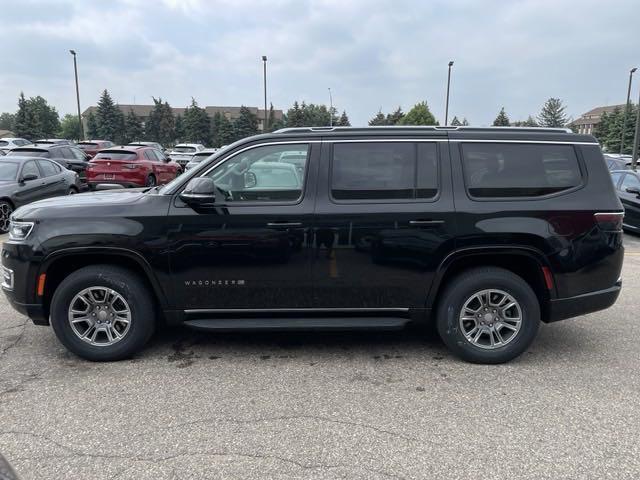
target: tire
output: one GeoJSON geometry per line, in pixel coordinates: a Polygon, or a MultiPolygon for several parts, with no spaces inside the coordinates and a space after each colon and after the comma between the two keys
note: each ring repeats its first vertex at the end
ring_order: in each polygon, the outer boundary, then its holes
{"type": "Polygon", "coordinates": [[[157,185],[157,181],[155,176],[152,174],[148,176],[145,182],[145,186],[148,187],[154,187],[157,185]]]}
{"type": "Polygon", "coordinates": [[[73,187],[70,187],[68,190],[67,195],[74,195],[78,193],[79,193],[77,189],[73,187]]]}
{"type": "Polygon", "coordinates": [[[440,336],[449,349],[458,357],[472,363],[494,364],[505,363],[521,355],[530,345],[536,336],[540,323],[540,305],[536,295],[527,282],[517,275],[507,270],[491,267],[474,268],[461,274],[449,282],[439,300],[437,311],[437,328],[440,336]],[[492,302],[500,303],[501,293],[511,297],[505,301],[507,307],[515,300],[517,306],[503,309],[490,307],[492,302]],[[480,298],[487,299],[487,294],[482,291],[493,291],[491,299],[484,308],[480,302],[480,298]],[[465,319],[472,319],[461,321],[461,315],[465,305],[470,308],[465,310],[465,319]],[[477,338],[476,344],[471,338],[465,337],[465,333],[477,338]],[[519,325],[519,329],[514,334],[512,329],[519,325]],[[501,336],[493,333],[497,329],[501,336]],[[504,342],[497,341],[504,336],[504,342]],[[514,319],[519,316],[519,323],[514,319]],[[509,325],[513,328],[505,328],[509,325]]]}
{"type": "Polygon", "coordinates": [[[0,201],[0,233],[4,234],[9,231],[9,225],[10,217],[14,209],[12,203],[2,200],[4,201],[0,201]]]}
{"type": "MultiPolygon", "coordinates": [[[[150,292],[138,275],[124,268],[108,265],[95,265],[82,268],[72,273],[63,280],[54,293],[51,304],[50,320],[56,336],[65,347],[78,356],[91,361],[115,361],[128,358],[142,349],[152,335],[155,328],[155,311],[150,292]],[[122,322],[118,324],[114,321],[112,330],[117,328],[123,337],[112,344],[97,345],[79,337],[86,323],[88,331],[91,327],[89,322],[81,322],[73,329],[69,318],[72,301],[76,300],[73,305],[78,311],[83,305],[87,305],[87,316],[94,324],[88,336],[94,336],[96,342],[108,342],[107,331],[100,331],[95,335],[90,333],[98,329],[96,319],[89,316],[90,311],[95,312],[89,304],[76,298],[84,291],[91,290],[89,295],[98,296],[101,288],[112,290],[111,298],[118,294],[125,303],[120,300],[112,301],[116,308],[122,310],[124,306],[129,308],[128,328],[124,328],[122,322]]],[[[104,309],[106,304],[98,302],[94,307],[104,309]]],[[[99,309],[97,318],[103,318],[99,309]]],[[[102,324],[99,328],[110,328],[102,324]]],[[[104,317],[110,316],[105,312],[104,317]]],[[[114,336],[109,332],[109,337],[114,336]]],[[[96,317],[95,313],[90,315],[96,317]]]]}

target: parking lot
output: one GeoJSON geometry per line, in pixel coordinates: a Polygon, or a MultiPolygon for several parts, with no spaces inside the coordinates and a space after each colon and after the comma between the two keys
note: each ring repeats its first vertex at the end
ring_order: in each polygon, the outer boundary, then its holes
{"type": "Polygon", "coordinates": [[[129,361],[107,364],[88,363],[71,355],[57,341],[51,329],[33,325],[0,300],[0,450],[24,479],[343,478],[425,478],[636,479],[640,472],[640,330],[637,313],[640,302],[640,237],[626,235],[626,258],[623,275],[624,290],[616,305],[607,311],[543,327],[531,349],[518,360],[502,366],[468,365],[452,357],[437,337],[414,332],[327,334],[204,334],[178,329],[161,332],[141,355],[129,361]]]}

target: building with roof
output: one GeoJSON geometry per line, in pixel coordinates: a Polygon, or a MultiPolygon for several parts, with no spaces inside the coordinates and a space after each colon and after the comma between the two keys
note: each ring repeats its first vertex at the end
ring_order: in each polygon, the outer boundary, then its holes
{"type": "MultiPolygon", "coordinates": [[[[241,107],[237,106],[204,106],[204,110],[212,120],[214,115],[218,112],[222,113],[227,119],[233,122],[240,116],[240,111],[241,107]]],[[[155,105],[143,105],[117,104],[124,115],[128,115],[129,111],[133,111],[141,120],[145,124],[148,118],[155,105]]],[[[247,107],[253,114],[257,116],[258,122],[258,131],[264,131],[264,119],[265,111],[256,107],[247,107]]],[[[87,119],[90,113],[96,114],[97,106],[89,106],[82,114],[84,128],[87,129],[87,119]]],[[[185,107],[172,107],[174,116],[183,116],[186,109],[185,107]]],[[[283,111],[274,109],[275,120],[281,120],[283,117],[283,111]]]]}
{"type": "Polygon", "coordinates": [[[617,109],[621,110],[625,108],[625,104],[621,104],[619,105],[603,106],[595,108],[587,112],[569,124],[570,127],[574,127],[579,134],[589,134],[593,135],[596,127],[600,121],[601,116],[605,113],[610,114],[614,112],[617,109]]]}

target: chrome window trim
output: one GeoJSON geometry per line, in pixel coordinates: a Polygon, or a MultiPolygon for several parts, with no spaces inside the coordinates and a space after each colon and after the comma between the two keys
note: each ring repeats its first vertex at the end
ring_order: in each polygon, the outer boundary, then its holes
{"type": "Polygon", "coordinates": [[[449,141],[453,142],[462,143],[510,143],[533,144],[557,144],[580,145],[588,145],[599,146],[600,144],[596,142],[586,142],[564,141],[542,140],[521,140],[499,139],[450,139],[449,141]]]}
{"type": "Polygon", "coordinates": [[[231,308],[224,308],[220,309],[192,309],[184,310],[184,313],[189,314],[218,313],[243,313],[278,312],[307,312],[311,311],[316,312],[365,312],[370,311],[383,312],[408,312],[410,308],[286,308],[264,309],[245,309],[241,308],[237,309],[231,308]]]}

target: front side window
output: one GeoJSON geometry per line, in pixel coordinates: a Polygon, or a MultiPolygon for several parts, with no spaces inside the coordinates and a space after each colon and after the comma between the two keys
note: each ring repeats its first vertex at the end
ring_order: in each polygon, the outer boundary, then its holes
{"type": "Polygon", "coordinates": [[[214,167],[207,175],[214,180],[219,196],[226,202],[256,201],[261,202],[286,202],[297,201],[302,197],[304,181],[304,172],[308,163],[308,145],[274,145],[253,148],[240,153],[214,167]],[[296,166],[280,160],[282,154],[291,151],[304,152],[305,158],[302,175],[296,166]]]}
{"type": "Polygon", "coordinates": [[[24,177],[28,175],[35,175],[35,178],[41,178],[40,172],[37,165],[36,165],[35,161],[29,161],[24,164],[22,171],[22,176],[24,177]]]}
{"type": "Polygon", "coordinates": [[[461,148],[465,182],[470,195],[479,198],[543,196],[571,189],[582,184],[582,177],[575,151],[572,145],[510,143],[462,143],[461,148]]]}
{"type": "Polygon", "coordinates": [[[437,147],[435,143],[373,142],[369,143],[334,143],[331,177],[331,195],[336,200],[367,200],[431,198],[436,195],[438,186],[437,147]]]}

